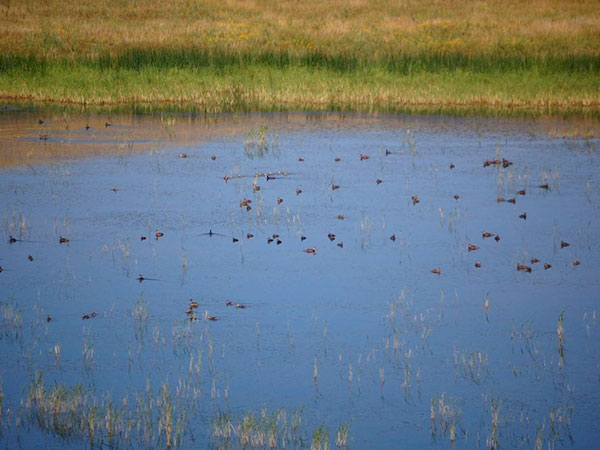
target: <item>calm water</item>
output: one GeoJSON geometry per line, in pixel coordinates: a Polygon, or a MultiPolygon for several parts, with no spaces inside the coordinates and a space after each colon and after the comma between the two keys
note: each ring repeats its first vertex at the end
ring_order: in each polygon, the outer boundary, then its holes
{"type": "Polygon", "coordinates": [[[597,123],[583,133],[581,123],[427,117],[366,117],[331,115],[256,115],[208,120],[189,117],[71,117],[16,110],[2,113],[0,135],[0,205],[2,213],[0,252],[0,384],[2,388],[0,443],[7,448],[81,448],[100,445],[122,447],[238,448],[247,434],[247,447],[264,448],[274,437],[277,446],[319,448],[328,429],[329,446],[357,448],[592,448],[600,438],[600,336],[596,321],[600,292],[598,279],[600,182],[597,123]],[[511,160],[511,166],[482,164],[495,158],[511,160]],[[531,267],[531,272],[517,271],[518,263],[531,267]],[[199,305],[186,314],[191,298],[199,305]],[[250,199],[250,211],[239,204],[250,199]],[[482,238],[483,231],[501,237],[482,238]],[[500,196],[517,203],[498,202],[500,196]]]}

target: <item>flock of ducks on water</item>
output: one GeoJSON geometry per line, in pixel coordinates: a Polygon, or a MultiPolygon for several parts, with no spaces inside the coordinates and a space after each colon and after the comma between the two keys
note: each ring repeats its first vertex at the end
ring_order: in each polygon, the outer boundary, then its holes
{"type": "MultiPolygon", "coordinates": [[[[493,158],[495,159],[484,161],[483,167],[496,166],[509,167],[514,163],[506,159],[493,158]]],[[[197,321],[196,310],[199,306],[198,302],[190,299],[188,308],[185,312],[190,321],[197,321]]],[[[287,172],[277,171],[279,172],[257,173],[254,178],[264,177],[268,181],[273,180],[281,176],[288,176],[287,172]]],[[[252,200],[244,198],[239,204],[240,208],[244,208],[248,211],[252,210],[252,200]]],[[[274,234],[266,239],[268,244],[274,242],[277,246],[283,243],[278,234],[274,234]]],[[[227,300],[224,305],[238,309],[246,309],[246,305],[227,300]]],[[[482,231],[482,239],[493,238],[497,243],[500,239],[500,235],[482,231]]],[[[206,310],[201,318],[207,321],[219,321],[219,316],[210,315],[206,310]]],[[[532,267],[525,264],[517,264],[516,269],[528,273],[532,273],[532,267]]],[[[507,202],[516,205],[516,197],[506,199],[498,196],[497,203],[507,202]]],[[[317,250],[315,246],[303,249],[306,254],[317,255],[317,250]]],[[[477,251],[481,247],[468,243],[467,248],[468,252],[477,251]]],[[[88,320],[97,316],[96,312],[82,315],[82,320],[88,320]]],[[[238,175],[225,175],[223,178],[226,183],[230,180],[242,177],[238,175]]],[[[162,231],[156,230],[154,236],[157,241],[165,235],[162,231]]],[[[211,230],[202,235],[213,236],[226,236],[211,230]]],[[[137,278],[138,283],[155,279],[143,277],[141,273],[137,278]]],[[[443,272],[439,266],[429,271],[434,274],[439,275],[443,272]]],[[[417,195],[412,195],[411,200],[413,205],[417,205],[420,201],[417,195]]],[[[68,238],[59,236],[59,244],[71,242],[68,238]]],[[[360,154],[358,158],[362,161],[370,159],[370,155],[360,154]]],[[[538,258],[533,257],[529,260],[532,265],[542,262],[538,258]]],[[[546,183],[536,186],[541,189],[550,190],[549,185],[546,183]]],[[[9,243],[12,244],[21,240],[9,235],[9,243]]],[[[328,239],[332,242],[336,240],[336,235],[328,232],[328,239]]],[[[339,185],[331,184],[332,192],[341,189],[339,185]]],[[[47,140],[50,134],[40,134],[40,140],[47,140]]],[[[262,189],[255,182],[253,188],[254,193],[262,189]]],[[[546,261],[543,266],[546,271],[553,266],[546,261]]],[[[521,189],[516,194],[522,196],[526,195],[526,189],[521,189]]],[[[527,213],[524,212],[518,216],[523,220],[527,220],[527,213]]],[[[279,206],[284,201],[282,197],[277,197],[276,202],[279,206]]],[[[569,247],[569,243],[561,241],[560,248],[569,247]]],[[[575,259],[572,264],[577,267],[581,264],[580,260],[575,259]]],[[[179,153],[178,158],[188,158],[187,153],[179,153]]],[[[298,188],[294,191],[298,197],[302,193],[302,189],[298,188]]],[[[475,264],[475,268],[481,268],[482,264],[478,260],[475,264]]],[[[255,236],[251,233],[247,233],[245,238],[250,239],[255,236]]],[[[336,219],[344,220],[346,216],[339,214],[336,219]]],[[[378,186],[384,181],[378,178],[375,182],[378,186]]],[[[106,121],[104,125],[107,128],[114,125],[106,121]]],[[[53,321],[52,317],[48,314],[46,322],[53,321]]],[[[344,248],[343,242],[338,242],[337,247],[344,248]]],[[[239,238],[231,237],[234,243],[239,242],[239,238]]],[[[34,261],[33,256],[28,254],[28,261],[34,261]]],[[[386,149],[384,154],[387,156],[393,153],[386,149]]],[[[217,155],[211,155],[210,160],[215,161],[217,155]]],[[[306,240],[306,236],[300,235],[300,241],[306,240]]],[[[389,239],[395,241],[396,237],[394,233],[389,239]]],[[[342,158],[336,157],[333,161],[340,162],[342,158]]],[[[304,162],[304,157],[299,157],[298,162],[304,162]]],[[[43,125],[44,121],[40,119],[37,124],[43,125]]],[[[140,236],[142,241],[146,240],[147,236],[140,236]]],[[[450,169],[454,169],[455,165],[451,162],[450,169]]],[[[114,186],[113,191],[118,193],[118,188],[114,186]]],[[[459,195],[454,195],[455,200],[459,200],[459,195]]],[[[86,130],[90,129],[90,125],[85,125],[86,130]]],[[[0,266],[0,273],[4,270],[0,266]]]]}

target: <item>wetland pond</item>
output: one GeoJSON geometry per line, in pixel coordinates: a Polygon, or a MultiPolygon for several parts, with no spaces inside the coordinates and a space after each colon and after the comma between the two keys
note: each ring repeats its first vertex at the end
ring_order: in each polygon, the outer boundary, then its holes
{"type": "Polygon", "coordinates": [[[593,448],[600,439],[600,331],[595,322],[600,294],[599,259],[600,158],[598,122],[422,116],[367,116],[332,114],[250,114],[208,118],[192,114],[96,115],[5,107],[0,114],[0,205],[2,210],[0,258],[0,441],[2,448],[360,448],[593,448]]]}

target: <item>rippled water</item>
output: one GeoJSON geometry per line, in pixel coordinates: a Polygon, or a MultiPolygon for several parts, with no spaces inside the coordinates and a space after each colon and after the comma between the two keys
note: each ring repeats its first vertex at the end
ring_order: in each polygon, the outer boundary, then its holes
{"type": "Polygon", "coordinates": [[[178,445],[183,448],[241,447],[245,429],[256,447],[268,447],[270,432],[279,446],[319,448],[327,429],[330,447],[343,447],[346,427],[348,448],[590,448],[600,439],[600,349],[595,315],[600,300],[598,211],[600,191],[597,124],[582,132],[582,123],[460,118],[279,114],[200,119],[189,116],[45,117],[43,112],[13,110],[2,113],[0,192],[2,227],[0,289],[0,380],[3,393],[0,442],[9,448],[81,448],[93,444],[142,448],[178,445]],[[88,425],[69,430],[61,420],[76,422],[78,413],[88,425]],[[495,158],[509,160],[513,165],[482,164],[495,158]],[[72,394],[80,384],[86,401],[72,394]],[[531,272],[517,270],[517,264],[529,265],[531,272]],[[188,315],[190,298],[199,304],[188,315]],[[248,198],[251,210],[239,205],[248,198]],[[500,237],[482,238],[483,231],[500,237]],[[496,200],[515,198],[515,204],[496,200]]]}

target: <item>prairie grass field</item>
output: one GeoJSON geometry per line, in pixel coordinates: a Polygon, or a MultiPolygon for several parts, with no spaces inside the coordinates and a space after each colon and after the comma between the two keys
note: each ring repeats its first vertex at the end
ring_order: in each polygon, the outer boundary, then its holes
{"type": "Polygon", "coordinates": [[[105,105],[155,103],[192,104],[211,112],[263,110],[333,110],[371,112],[427,111],[450,112],[459,108],[490,114],[572,115],[597,117],[600,101],[600,14],[594,1],[568,2],[542,0],[527,2],[470,1],[388,2],[379,1],[289,2],[260,1],[228,2],[178,0],[164,4],[160,2],[86,1],[3,2],[0,8],[0,76],[0,96],[8,100],[105,105]]]}

